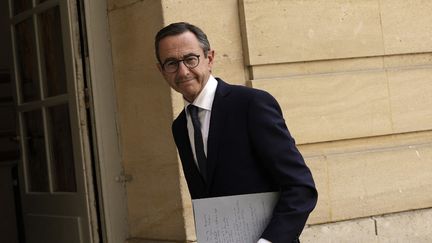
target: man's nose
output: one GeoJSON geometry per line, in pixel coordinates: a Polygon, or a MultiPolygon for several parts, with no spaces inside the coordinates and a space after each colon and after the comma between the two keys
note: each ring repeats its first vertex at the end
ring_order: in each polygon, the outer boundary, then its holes
{"type": "Polygon", "coordinates": [[[178,65],[178,75],[186,75],[188,74],[190,70],[189,69],[183,62],[184,61],[182,61],[178,63],[179,67],[178,65]]]}

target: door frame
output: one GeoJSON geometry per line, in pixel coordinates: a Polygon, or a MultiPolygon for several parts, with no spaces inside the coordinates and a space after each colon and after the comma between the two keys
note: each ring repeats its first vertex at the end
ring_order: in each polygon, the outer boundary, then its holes
{"type": "Polygon", "coordinates": [[[77,10],[78,0],[50,0],[36,4],[34,0],[26,11],[14,15],[12,0],[9,0],[9,11],[11,28],[11,36],[13,53],[14,81],[18,117],[18,127],[22,152],[19,175],[21,203],[24,212],[23,219],[29,228],[25,229],[25,236],[33,242],[50,241],[57,239],[79,239],[99,243],[100,239],[97,208],[94,189],[97,184],[94,180],[90,169],[93,164],[88,133],[89,129],[87,121],[86,110],[84,104],[83,86],[85,81],[80,50],[80,40],[77,10]],[[73,168],[75,172],[76,188],[64,191],[55,191],[51,173],[53,173],[50,160],[52,154],[49,152],[50,144],[47,109],[57,105],[67,105],[67,109],[71,132],[71,140],[73,151],[73,168]],[[44,72],[41,62],[45,56],[40,54],[41,50],[38,25],[39,19],[38,15],[42,13],[56,9],[60,16],[62,49],[64,50],[66,93],[55,94],[51,97],[44,95],[43,80],[44,72]],[[42,191],[29,189],[28,173],[27,146],[26,132],[22,133],[24,129],[24,112],[35,110],[40,115],[41,129],[46,158],[48,162],[46,166],[48,181],[42,191]],[[16,24],[30,20],[35,59],[37,55],[37,88],[40,92],[40,100],[22,100],[22,86],[21,81],[17,78],[18,66],[17,59],[19,55],[17,51],[16,40],[16,24]],[[69,227],[71,233],[62,231],[62,227],[75,226],[69,227]],[[50,227],[55,227],[54,231],[49,231],[50,227]]]}
{"type": "Polygon", "coordinates": [[[119,136],[119,131],[115,84],[113,74],[113,69],[109,28],[107,0],[93,1],[95,0],[79,0],[80,6],[81,29],[83,36],[82,40],[86,42],[87,52],[85,59],[87,85],[89,96],[89,104],[91,108],[89,109],[92,142],[94,167],[96,184],[96,188],[99,206],[99,217],[101,221],[102,242],[109,243],[126,242],[129,235],[127,211],[127,202],[126,185],[123,179],[124,171],[121,159],[121,150],[119,136]]]}

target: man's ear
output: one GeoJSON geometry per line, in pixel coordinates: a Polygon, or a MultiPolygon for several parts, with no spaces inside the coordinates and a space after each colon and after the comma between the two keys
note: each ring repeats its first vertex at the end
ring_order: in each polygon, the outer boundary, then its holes
{"type": "Polygon", "coordinates": [[[215,51],[213,50],[209,50],[207,54],[207,57],[209,61],[209,66],[212,67],[215,55],[215,51]]]}

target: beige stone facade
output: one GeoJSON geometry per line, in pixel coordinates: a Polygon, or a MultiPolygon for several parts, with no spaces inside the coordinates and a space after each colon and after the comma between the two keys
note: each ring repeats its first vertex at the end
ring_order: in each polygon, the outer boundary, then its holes
{"type": "Polygon", "coordinates": [[[170,242],[192,242],[196,240],[190,199],[171,133],[171,122],[182,109],[182,99],[166,85],[155,64],[153,37],[160,28],[172,22],[185,21],[198,25],[207,33],[212,47],[216,52],[214,74],[234,84],[240,84],[266,90],[275,96],[282,107],[288,126],[313,173],[319,193],[319,201],[302,236],[304,242],[432,242],[431,228],[432,188],[432,17],[432,2],[424,0],[308,0],[126,0],[109,0],[108,9],[119,116],[123,162],[126,172],[134,178],[128,185],[128,211],[131,242],[147,242],[144,240],[162,240],[170,242]],[[411,225],[406,228],[401,222],[411,225]]]}

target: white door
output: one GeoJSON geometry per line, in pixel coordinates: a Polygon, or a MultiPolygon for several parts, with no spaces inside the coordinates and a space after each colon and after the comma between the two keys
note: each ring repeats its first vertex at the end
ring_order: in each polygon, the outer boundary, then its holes
{"type": "Polygon", "coordinates": [[[84,93],[83,69],[79,44],[79,27],[75,0],[9,0],[14,63],[14,74],[19,136],[22,156],[19,163],[21,196],[26,243],[85,243],[98,242],[97,221],[94,198],[88,133],[84,93]]]}

